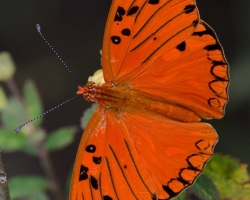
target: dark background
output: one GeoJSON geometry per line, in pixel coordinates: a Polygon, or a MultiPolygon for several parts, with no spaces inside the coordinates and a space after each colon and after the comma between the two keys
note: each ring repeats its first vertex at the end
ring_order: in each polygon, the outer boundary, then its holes
{"type": "MultiPolygon", "coordinates": [[[[74,1],[60,0],[47,1],[43,0],[24,0],[20,1],[8,0],[1,0],[0,7],[0,51],[8,51],[12,54],[17,66],[17,71],[14,78],[20,90],[25,80],[29,78],[35,81],[43,101],[44,109],[47,110],[53,107],[75,95],[77,84],[67,72],[56,56],[43,41],[36,31],[35,24],[40,23],[45,36],[84,85],[89,76],[100,68],[100,56],[99,51],[102,46],[102,40],[105,23],[111,0],[78,0],[74,1]]],[[[224,48],[227,59],[230,65],[230,71],[231,81],[229,89],[230,100],[226,108],[226,114],[224,118],[218,121],[214,120],[210,122],[216,129],[221,138],[214,151],[229,155],[239,158],[242,163],[250,163],[250,53],[250,11],[250,1],[214,0],[197,0],[201,18],[211,25],[216,32],[224,48]]],[[[45,117],[43,127],[50,131],[66,125],[79,125],[79,120],[83,112],[88,106],[80,97],[45,117]]],[[[3,152],[3,161],[9,178],[21,174],[44,174],[37,159],[22,153],[11,154],[3,152]]],[[[61,183],[63,187],[74,161],[77,148],[82,133],[80,129],[74,144],[60,151],[53,152],[51,156],[61,183]]]]}

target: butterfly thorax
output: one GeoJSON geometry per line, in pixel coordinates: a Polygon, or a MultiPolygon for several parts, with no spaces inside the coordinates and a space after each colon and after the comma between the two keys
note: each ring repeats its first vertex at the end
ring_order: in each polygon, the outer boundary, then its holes
{"type": "Polygon", "coordinates": [[[84,99],[89,102],[96,102],[107,110],[112,110],[119,114],[126,112],[134,113],[139,112],[150,112],[154,113],[180,121],[189,122],[193,122],[200,121],[200,117],[192,111],[180,106],[172,104],[166,101],[153,98],[126,85],[117,85],[106,83],[100,86],[92,82],[88,82],[85,86],[78,86],[77,94],[83,95],[84,99]]]}

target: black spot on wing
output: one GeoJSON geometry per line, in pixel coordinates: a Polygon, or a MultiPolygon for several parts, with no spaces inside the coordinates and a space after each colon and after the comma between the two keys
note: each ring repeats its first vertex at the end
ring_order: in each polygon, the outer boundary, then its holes
{"type": "Polygon", "coordinates": [[[92,187],[96,190],[98,189],[98,183],[95,177],[91,176],[90,177],[90,182],[92,187]]]}
{"type": "Polygon", "coordinates": [[[122,39],[118,36],[111,36],[111,39],[112,43],[118,45],[116,44],[120,44],[121,40],[122,39]]]}
{"type": "Polygon", "coordinates": [[[188,14],[194,11],[196,7],[195,5],[187,5],[184,9],[185,14],[188,14]]]}
{"type": "Polygon", "coordinates": [[[87,175],[88,169],[88,168],[82,165],[81,166],[80,168],[79,181],[86,180],[88,177],[88,173],[87,175]]]}
{"type": "Polygon", "coordinates": [[[185,51],[186,47],[186,42],[184,41],[178,45],[177,46],[176,48],[180,51],[185,51]]]}
{"type": "Polygon", "coordinates": [[[217,42],[216,44],[208,45],[205,47],[203,48],[208,51],[220,50],[221,52],[221,47],[217,42]]]}
{"type": "Polygon", "coordinates": [[[122,21],[122,17],[125,13],[125,12],[124,8],[123,8],[119,6],[116,13],[114,20],[115,21],[122,21]]]}
{"type": "Polygon", "coordinates": [[[192,24],[195,28],[198,24],[200,22],[198,20],[194,20],[192,24]]]}
{"type": "Polygon", "coordinates": [[[106,195],[104,197],[103,195],[103,200],[113,200],[110,196],[106,195]]]}
{"type": "Polygon", "coordinates": [[[131,33],[130,29],[126,28],[124,29],[123,29],[121,33],[122,33],[122,35],[126,36],[130,36],[131,34],[131,33]]]}
{"type": "Polygon", "coordinates": [[[148,3],[154,5],[158,4],[159,2],[159,0],[149,0],[148,3]]]}
{"type": "Polygon", "coordinates": [[[94,153],[96,150],[96,146],[91,144],[92,145],[88,145],[86,148],[86,151],[89,153],[94,153]]]}
{"type": "Polygon", "coordinates": [[[97,157],[93,156],[93,162],[96,164],[100,164],[102,160],[102,157],[97,157]]]}
{"type": "Polygon", "coordinates": [[[128,16],[132,16],[130,15],[136,14],[139,9],[139,7],[137,6],[132,6],[134,7],[130,8],[127,14],[128,16]]]}

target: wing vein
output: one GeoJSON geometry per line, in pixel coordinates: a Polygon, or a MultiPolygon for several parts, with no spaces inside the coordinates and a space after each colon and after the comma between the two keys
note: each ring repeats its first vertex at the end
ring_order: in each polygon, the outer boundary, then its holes
{"type": "Polygon", "coordinates": [[[101,198],[103,198],[102,190],[101,179],[101,174],[100,172],[99,179],[99,187],[101,198]]]}
{"type": "MultiPolygon", "coordinates": [[[[137,30],[139,31],[134,35],[132,39],[133,39],[139,35],[139,34],[145,27],[154,16],[167,4],[172,0],[170,0],[164,4],[153,13],[144,24],[140,29],[141,30],[137,30]]],[[[143,7],[145,5],[144,3],[143,7]]]]}
{"type": "Polygon", "coordinates": [[[89,185],[90,189],[91,199],[93,200],[93,194],[91,185],[91,181],[89,177],[89,185]]]}
{"type": "Polygon", "coordinates": [[[130,182],[128,181],[126,176],[123,170],[122,169],[121,165],[112,147],[109,145],[109,146],[114,157],[120,169],[125,180],[126,181],[129,188],[135,198],[138,199],[135,194],[131,187],[132,186],[128,183],[130,182]]]}
{"type": "Polygon", "coordinates": [[[140,177],[141,181],[151,195],[152,197],[153,195],[151,191],[150,191],[145,182],[144,182],[142,177],[137,167],[133,157],[131,153],[130,149],[127,142],[125,141],[127,140],[124,140],[126,147],[128,151],[129,155],[130,156],[135,168],[137,172],[139,177],[140,177]]]}
{"type": "Polygon", "coordinates": [[[131,4],[129,8],[128,9],[127,13],[128,13],[135,2],[137,0],[134,0],[131,4]]]}
{"type": "Polygon", "coordinates": [[[193,26],[193,22],[192,24],[186,27],[179,31],[175,34],[169,38],[164,42],[150,54],[142,63],[143,64],[149,59],[150,59],[151,56],[155,53],[163,46],[172,39],[185,30],[193,26]]]}
{"type": "Polygon", "coordinates": [[[141,8],[138,12],[135,18],[135,24],[137,20],[137,19],[144,7],[147,2],[147,0],[146,0],[142,6],[141,7],[141,8]]]}
{"type": "Polygon", "coordinates": [[[169,20],[157,29],[151,34],[140,43],[136,46],[129,52],[131,52],[135,50],[148,40],[148,39],[158,32],[163,28],[170,22],[185,12],[182,12],[180,13],[169,20]]]}
{"type": "Polygon", "coordinates": [[[109,174],[111,178],[111,182],[113,187],[113,189],[118,200],[119,200],[119,198],[115,187],[112,174],[109,163],[108,159],[106,156],[106,161],[109,173],[109,174]]]}

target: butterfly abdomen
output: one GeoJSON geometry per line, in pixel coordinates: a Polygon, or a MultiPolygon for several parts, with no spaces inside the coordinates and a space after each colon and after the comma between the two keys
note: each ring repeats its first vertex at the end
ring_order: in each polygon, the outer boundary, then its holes
{"type": "Polygon", "coordinates": [[[196,114],[190,110],[186,109],[186,108],[164,102],[157,101],[151,100],[149,106],[149,110],[159,114],[179,121],[188,122],[195,122],[200,121],[200,117],[196,114]]]}

